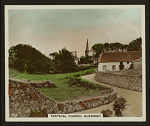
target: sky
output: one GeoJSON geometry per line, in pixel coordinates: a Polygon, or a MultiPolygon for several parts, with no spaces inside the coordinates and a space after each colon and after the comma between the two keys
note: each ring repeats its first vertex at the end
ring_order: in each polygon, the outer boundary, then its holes
{"type": "Polygon", "coordinates": [[[119,42],[124,44],[128,44],[133,40],[137,38],[142,37],[141,16],[141,9],[8,9],[8,34],[9,48],[18,44],[28,44],[40,51],[47,56],[53,52],[57,52],[65,47],[70,51],[77,51],[77,56],[79,57],[85,55],[86,43],[88,38],[89,45],[90,49],[94,44],[99,43],[103,43],[107,42],[110,43],[115,42],[119,42]]]}

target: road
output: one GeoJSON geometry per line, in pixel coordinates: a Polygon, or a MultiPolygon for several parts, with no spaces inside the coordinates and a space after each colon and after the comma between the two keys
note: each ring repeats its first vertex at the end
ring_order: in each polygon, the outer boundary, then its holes
{"type": "MultiPolygon", "coordinates": [[[[90,75],[83,76],[81,77],[90,81],[98,83],[105,86],[113,88],[117,93],[117,97],[121,97],[121,96],[125,98],[127,100],[127,104],[126,108],[123,112],[123,116],[126,117],[137,117],[142,116],[142,92],[140,92],[124,89],[117,87],[106,84],[101,83],[97,82],[94,78],[94,74],[90,74],[90,75]]],[[[99,113],[103,110],[109,109],[113,111],[114,114],[113,108],[112,110],[113,106],[113,103],[115,102],[111,102],[111,103],[94,108],[86,110],[84,110],[80,112],[74,112],[77,114],[86,114],[99,113]]]]}

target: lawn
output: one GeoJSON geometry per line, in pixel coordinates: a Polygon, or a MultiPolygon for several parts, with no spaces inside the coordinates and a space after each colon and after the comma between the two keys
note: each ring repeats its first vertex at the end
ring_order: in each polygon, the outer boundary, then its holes
{"type": "MultiPolygon", "coordinates": [[[[98,89],[94,90],[78,84],[76,85],[69,85],[69,79],[68,81],[67,77],[72,77],[73,79],[76,75],[76,78],[80,78],[81,80],[81,75],[89,74],[93,72],[94,72],[95,68],[91,68],[87,67],[90,69],[79,71],[74,73],[56,74],[27,74],[16,71],[12,69],[9,69],[9,75],[16,78],[22,79],[26,79],[32,81],[45,80],[49,80],[53,82],[56,86],[56,88],[40,88],[39,90],[47,96],[57,101],[62,101],[76,99],[83,98],[89,96],[97,96],[99,95],[99,91],[98,89]]],[[[107,87],[102,86],[102,89],[107,89],[107,87]]],[[[87,82],[87,80],[82,79],[82,80],[87,82]]],[[[91,83],[90,81],[89,83],[91,83]]]]}

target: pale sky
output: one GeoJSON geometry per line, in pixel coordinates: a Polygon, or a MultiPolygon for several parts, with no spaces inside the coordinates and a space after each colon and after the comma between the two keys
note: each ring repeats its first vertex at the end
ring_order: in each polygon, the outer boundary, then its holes
{"type": "Polygon", "coordinates": [[[141,9],[23,9],[19,10],[9,9],[8,14],[8,23],[9,47],[19,44],[28,44],[40,51],[47,56],[53,52],[57,52],[65,47],[70,51],[77,51],[77,56],[79,57],[85,54],[86,43],[88,38],[89,47],[97,43],[103,43],[107,42],[109,43],[116,42],[120,42],[124,44],[130,44],[128,43],[137,38],[142,37],[141,20],[141,9]]]}

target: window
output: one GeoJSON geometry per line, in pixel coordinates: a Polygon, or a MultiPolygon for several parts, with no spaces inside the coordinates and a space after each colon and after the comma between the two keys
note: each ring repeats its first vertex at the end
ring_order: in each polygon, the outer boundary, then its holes
{"type": "Polygon", "coordinates": [[[106,65],[103,65],[103,70],[106,71],[106,65]]]}
{"type": "Polygon", "coordinates": [[[116,70],[116,66],[114,65],[112,65],[112,70],[116,70]]]}

